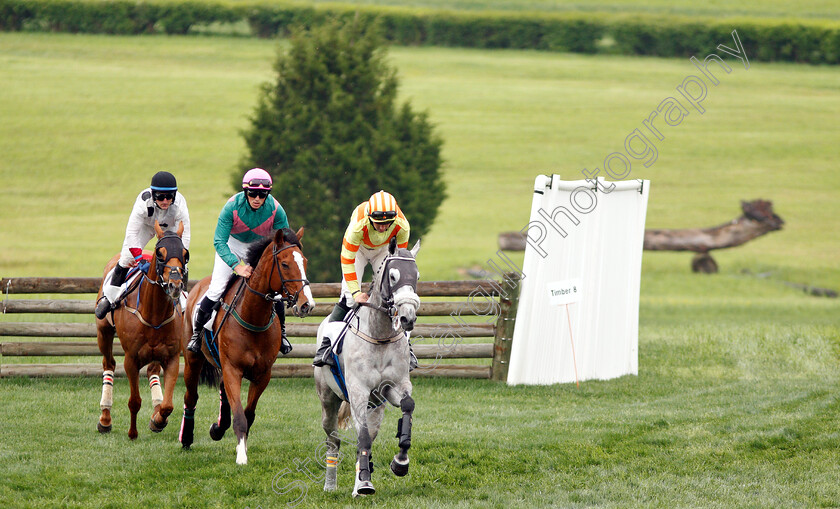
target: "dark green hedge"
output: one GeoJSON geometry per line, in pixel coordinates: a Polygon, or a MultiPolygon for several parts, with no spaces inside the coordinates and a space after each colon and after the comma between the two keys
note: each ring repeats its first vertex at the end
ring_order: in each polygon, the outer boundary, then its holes
{"type": "Polygon", "coordinates": [[[360,7],[346,6],[313,7],[291,4],[234,6],[204,2],[152,3],[123,1],[43,0],[0,0],[0,30],[33,30],[125,34],[154,33],[186,34],[193,28],[213,23],[231,23],[246,19],[253,34],[260,37],[286,36],[294,26],[310,27],[323,24],[329,18],[356,17],[362,22],[377,18],[384,28],[386,37],[395,44],[488,48],[503,48],[661,56],[670,57],[703,56],[716,50],[718,44],[732,45],[731,31],[736,28],[750,60],[803,62],[817,64],[840,64],[840,23],[763,20],[751,18],[719,20],[656,16],[629,16],[598,14],[564,14],[472,13],[379,7],[360,7]]]}

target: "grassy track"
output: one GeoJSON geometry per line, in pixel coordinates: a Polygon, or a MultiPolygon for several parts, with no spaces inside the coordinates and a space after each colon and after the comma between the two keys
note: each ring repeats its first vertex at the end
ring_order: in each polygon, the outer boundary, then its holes
{"type": "MultiPolygon", "coordinates": [[[[375,448],[377,495],[353,506],[420,507],[828,507],[840,505],[838,435],[840,333],[838,301],[804,296],[783,280],[840,288],[840,242],[836,235],[840,181],[836,169],[840,69],[756,63],[747,71],[729,60],[734,70],[708,91],[705,114],[691,113],[679,127],[666,128],[655,165],[634,167],[632,175],[653,181],[647,227],[709,227],[737,216],[739,199],[772,199],[786,229],[715,256],[723,271],[714,277],[689,274],[686,254],[646,253],[643,261],[639,376],[550,387],[511,387],[482,381],[417,380],[411,476],[396,480],[387,471],[397,413],[390,409],[375,448]],[[742,269],[770,274],[763,279],[742,273],[742,269]]],[[[230,172],[244,147],[236,131],[245,126],[260,83],[270,79],[275,42],[226,38],[102,37],[53,34],[0,34],[0,271],[2,276],[95,276],[121,242],[129,203],[157,169],[173,169],[189,202],[194,227],[191,266],[194,278],[210,273],[211,230],[230,185],[230,172]]],[[[687,75],[698,72],[685,60],[401,48],[390,51],[402,79],[401,95],[429,113],[443,136],[449,197],[419,259],[424,280],[459,277],[459,270],[494,257],[497,233],[525,226],[534,175],[553,172],[576,179],[582,167],[596,168],[687,75]]],[[[205,433],[216,412],[217,396],[203,388],[194,450],[183,453],[177,444],[178,418],[159,436],[143,430],[150,412],[146,389],[138,442],[127,440],[127,381],[116,381],[115,430],[109,437],[94,432],[100,390],[96,379],[0,380],[0,507],[284,507],[302,492],[288,488],[293,480],[308,490],[299,507],[350,506],[351,460],[341,463],[339,493],[326,495],[297,468],[308,460],[313,472],[322,432],[311,380],[274,380],[262,400],[249,444],[250,464],[236,468],[232,438],[213,444],[205,433]]]]}
{"type": "MultiPolygon", "coordinates": [[[[786,305],[769,300],[745,305],[751,313],[732,318],[708,316],[709,303],[687,299],[671,308],[644,303],[639,377],[548,387],[508,387],[484,381],[420,380],[415,383],[416,412],[410,477],[397,479],[387,473],[386,461],[396,451],[392,431],[398,414],[391,408],[375,449],[377,495],[358,504],[391,507],[814,507],[839,505],[837,432],[838,332],[833,323],[837,307],[811,307],[807,313],[788,313],[783,320],[773,320],[786,305]],[[687,324],[671,318],[673,309],[698,318],[687,324]]],[[[215,418],[217,399],[209,389],[202,389],[197,418],[197,443],[186,453],[177,445],[177,419],[159,436],[143,430],[136,444],[127,440],[127,383],[120,379],[116,385],[114,433],[106,437],[95,433],[99,381],[71,379],[34,380],[16,379],[0,382],[3,476],[0,480],[0,502],[5,507],[121,507],[125,505],[211,507],[282,507],[305,492],[300,508],[350,503],[351,462],[345,459],[340,468],[340,493],[326,494],[297,467],[303,463],[315,473],[322,433],[311,380],[273,380],[262,401],[249,443],[250,465],[236,468],[232,437],[213,444],[205,430],[215,418]]],[[[141,412],[140,425],[148,421],[148,394],[143,390],[146,406],[141,412]]],[[[175,399],[181,400],[184,389],[179,383],[175,399]]]]}

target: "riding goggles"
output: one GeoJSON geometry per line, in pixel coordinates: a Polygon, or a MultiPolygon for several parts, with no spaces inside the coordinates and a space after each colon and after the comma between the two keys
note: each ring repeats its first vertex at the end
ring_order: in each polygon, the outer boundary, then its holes
{"type": "Polygon", "coordinates": [[[249,188],[260,188],[271,189],[272,185],[271,181],[267,179],[252,179],[246,183],[244,187],[249,188]]]}
{"type": "Polygon", "coordinates": [[[264,199],[268,196],[269,192],[268,190],[260,190],[248,189],[247,191],[247,195],[252,198],[260,198],[264,199]]]}
{"type": "Polygon", "coordinates": [[[160,201],[167,200],[174,201],[176,193],[174,191],[170,192],[165,192],[153,191],[153,197],[155,201],[160,201]]]}
{"type": "Polygon", "coordinates": [[[390,222],[394,220],[397,215],[396,211],[374,211],[369,214],[371,220],[375,222],[390,222]]]}

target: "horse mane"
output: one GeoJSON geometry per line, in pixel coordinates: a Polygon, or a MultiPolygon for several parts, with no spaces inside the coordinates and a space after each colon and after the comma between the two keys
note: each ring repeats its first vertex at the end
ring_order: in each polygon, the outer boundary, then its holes
{"type": "MultiPolygon", "coordinates": [[[[245,257],[245,263],[253,267],[257,266],[262,255],[268,245],[275,239],[276,231],[270,235],[255,242],[249,247],[245,257]]],[[[287,243],[302,247],[294,231],[289,228],[284,228],[280,231],[282,232],[283,240],[287,243]]]]}

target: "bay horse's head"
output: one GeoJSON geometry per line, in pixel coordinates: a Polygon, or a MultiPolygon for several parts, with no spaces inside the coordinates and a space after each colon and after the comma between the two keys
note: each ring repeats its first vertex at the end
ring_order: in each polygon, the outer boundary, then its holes
{"type": "Polygon", "coordinates": [[[173,303],[177,303],[181,294],[186,288],[188,277],[187,264],[189,260],[189,252],[184,246],[181,238],[184,230],[184,223],[180,223],[177,232],[163,231],[158,222],[155,220],[155,231],[158,238],[154,251],[155,261],[154,283],[161,287],[173,303]]]}
{"type": "Polygon", "coordinates": [[[269,281],[269,290],[274,293],[273,300],[285,302],[287,308],[291,307],[296,317],[305,317],[314,309],[315,303],[306,274],[307,260],[302,251],[300,240],[304,234],[304,230],[302,226],[296,233],[288,228],[277,230],[272,243],[266,249],[263,256],[269,255],[273,258],[269,281]],[[301,294],[303,294],[303,302],[301,302],[301,294]]]}
{"type": "Polygon", "coordinates": [[[396,331],[400,327],[407,331],[412,331],[416,320],[416,313],[421,301],[416,292],[417,283],[419,278],[419,272],[416,262],[416,255],[421,247],[419,240],[410,251],[403,248],[397,248],[396,238],[392,238],[389,247],[389,254],[385,259],[378,275],[379,281],[379,295],[382,300],[383,306],[387,308],[393,320],[393,326],[396,331]]]}

